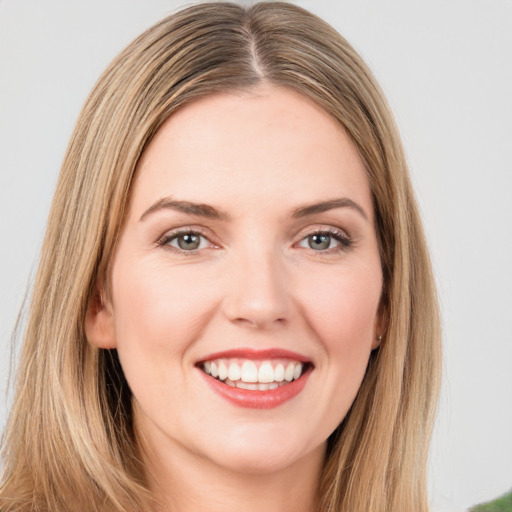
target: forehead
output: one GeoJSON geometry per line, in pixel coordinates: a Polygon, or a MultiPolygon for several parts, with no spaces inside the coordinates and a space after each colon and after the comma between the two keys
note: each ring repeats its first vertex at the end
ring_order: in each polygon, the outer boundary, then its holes
{"type": "Polygon", "coordinates": [[[132,193],[134,206],[169,195],[185,196],[187,200],[214,202],[240,195],[261,205],[276,199],[303,202],[326,199],[329,195],[351,195],[371,210],[369,185],[364,165],[354,145],[341,125],[315,103],[296,92],[286,88],[265,86],[235,94],[216,94],[194,101],[171,116],[158,131],[140,159],[132,193]]]}

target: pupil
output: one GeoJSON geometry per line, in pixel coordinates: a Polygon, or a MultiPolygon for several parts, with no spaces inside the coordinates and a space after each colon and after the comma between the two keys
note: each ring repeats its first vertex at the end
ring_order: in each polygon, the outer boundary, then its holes
{"type": "Polygon", "coordinates": [[[199,245],[200,240],[198,235],[192,234],[186,234],[179,237],[178,242],[179,247],[182,249],[188,250],[192,250],[196,249],[199,245]]]}
{"type": "Polygon", "coordinates": [[[330,237],[329,235],[321,234],[315,234],[317,235],[312,235],[310,238],[310,242],[309,244],[312,249],[322,250],[328,248],[330,244],[330,237]]]}

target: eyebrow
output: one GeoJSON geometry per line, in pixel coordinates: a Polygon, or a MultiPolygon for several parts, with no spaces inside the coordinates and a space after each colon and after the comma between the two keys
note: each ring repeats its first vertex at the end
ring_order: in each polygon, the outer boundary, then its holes
{"type": "Polygon", "coordinates": [[[338,198],[297,208],[293,211],[292,216],[294,218],[299,218],[325,212],[337,208],[351,208],[358,212],[364,219],[369,220],[368,216],[363,208],[359,204],[348,198],[338,198]]]}
{"type": "Polygon", "coordinates": [[[200,203],[196,203],[188,201],[182,201],[174,200],[169,197],[161,199],[148,208],[140,217],[140,221],[144,220],[149,215],[157,211],[165,209],[170,209],[187,214],[195,216],[218,220],[229,220],[229,215],[225,212],[218,209],[210,205],[200,203]]]}
{"type": "MultiPolygon", "coordinates": [[[[170,209],[190,215],[217,220],[230,220],[229,214],[210,205],[202,203],[196,203],[188,201],[180,201],[167,197],[159,200],[147,209],[140,217],[140,221],[143,221],[146,217],[159,210],[170,209]]],[[[292,214],[292,218],[300,218],[321,213],[338,208],[351,208],[358,212],[364,219],[368,220],[368,216],[362,207],[352,200],[348,198],[339,198],[299,207],[293,210],[292,214]]]]}

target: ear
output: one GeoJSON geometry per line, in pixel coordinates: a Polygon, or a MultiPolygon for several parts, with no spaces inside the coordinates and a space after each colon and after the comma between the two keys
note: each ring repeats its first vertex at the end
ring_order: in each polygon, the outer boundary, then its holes
{"type": "Polygon", "coordinates": [[[384,337],[385,333],[387,329],[388,317],[387,311],[388,309],[383,298],[381,298],[376,317],[375,322],[373,334],[374,334],[371,349],[374,350],[380,347],[382,341],[384,337]]]}
{"type": "Polygon", "coordinates": [[[88,304],[84,325],[87,339],[93,345],[99,348],[106,349],[113,349],[117,347],[115,332],[114,316],[111,301],[108,299],[104,299],[103,286],[99,284],[88,304]]]}

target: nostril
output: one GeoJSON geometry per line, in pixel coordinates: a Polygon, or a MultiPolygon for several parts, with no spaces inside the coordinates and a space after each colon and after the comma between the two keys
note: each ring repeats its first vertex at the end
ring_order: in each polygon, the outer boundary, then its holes
{"type": "Polygon", "coordinates": [[[233,319],[234,322],[242,325],[244,324],[251,327],[258,328],[265,328],[277,324],[286,324],[286,318],[281,317],[274,319],[268,319],[254,316],[248,318],[240,317],[233,319]]]}

